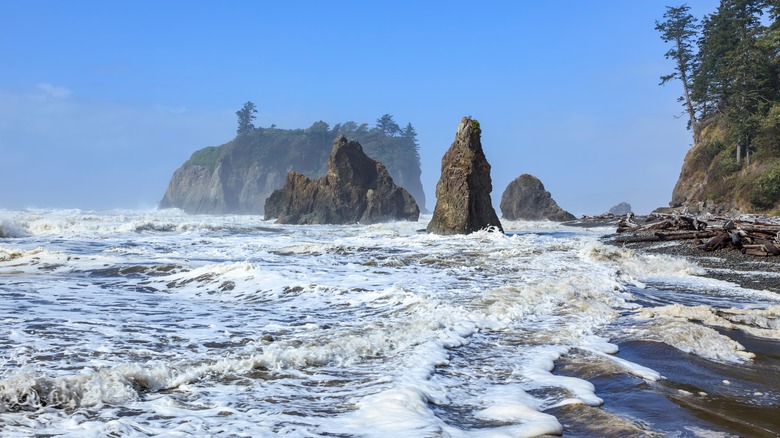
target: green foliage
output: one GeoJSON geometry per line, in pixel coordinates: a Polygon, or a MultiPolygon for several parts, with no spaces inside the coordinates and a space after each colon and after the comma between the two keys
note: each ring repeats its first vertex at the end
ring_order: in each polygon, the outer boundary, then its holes
{"type": "Polygon", "coordinates": [[[755,206],[761,209],[770,209],[776,206],[780,200],[780,163],[776,163],[775,165],[764,172],[756,181],[749,193],[749,201],[755,206]]]}
{"type": "Polygon", "coordinates": [[[761,159],[767,159],[780,157],[780,103],[774,103],[767,112],[766,116],[758,120],[759,126],[758,132],[753,142],[756,149],[756,158],[761,159]]]}
{"type": "Polygon", "coordinates": [[[478,120],[474,119],[472,119],[471,122],[474,135],[477,135],[475,136],[480,137],[481,135],[481,128],[479,123],[478,120]]]}
{"type": "Polygon", "coordinates": [[[668,7],[663,22],[656,22],[656,29],[660,31],[665,42],[672,43],[672,47],[664,56],[675,61],[675,72],[662,78],[662,83],[672,79],[681,79],[685,94],[679,99],[686,104],[694,131],[694,138],[698,141],[698,120],[704,120],[707,124],[716,118],[726,119],[727,129],[738,162],[756,149],[755,142],[760,133],[762,121],[774,102],[780,101],[780,82],[777,77],[780,70],[780,39],[777,22],[777,6],[765,0],[721,0],[717,10],[703,18],[700,26],[690,14],[688,6],[668,7]],[[769,21],[762,17],[769,12],[769,21]]]}
{"type": "Polygon", "coordinates": [[[222,151],[222,147],[206,147],[194,152],[188,161],[185,165],[190,166],[195,166],[197,165],[207,167],[212,173],[215,168],[217,162],[221,155],[222,151]]]}
{"type": "Polygon", "coordinates": [[[708,159],[709,162],[726,149],[727,145],[722,141],[717,139],[715,139],[704,142],[702,146],[703,146],[705,151],[705,155],[708,159]]]}
{"type": "Polygon", "coordinates": [[[723,178],[732,175],[738,172],[742,168],[741,163],[737,162],[735,156],[728,151],[724,150],[719,154],[716,162],[717,166],[717,176],[723,178]]]}

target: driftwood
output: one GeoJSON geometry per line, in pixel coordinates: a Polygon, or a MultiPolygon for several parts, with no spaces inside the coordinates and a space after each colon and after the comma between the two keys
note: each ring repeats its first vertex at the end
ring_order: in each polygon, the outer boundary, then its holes
{"type": "Polygon", "coordinates": [[[706,222],[697,218],[674,215],[652,214],[644,219],[644,224],[638,222],[632,213],[618,220],[617,229],[618,236],[613,239],[619,243],[653,242],[672,240],[695,240],[708,239],[696,247],[705,251],[715,251],[728,248],[739,250],[744,254],[758,256],[780,256],[780,223],[739,220],[735,219],[719,218],[710,219],[706,222]]]}

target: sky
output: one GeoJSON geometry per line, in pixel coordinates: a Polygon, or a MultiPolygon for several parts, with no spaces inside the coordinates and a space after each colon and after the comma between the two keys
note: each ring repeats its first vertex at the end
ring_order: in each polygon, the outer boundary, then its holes
{"type": "MultiPolygon", "coordinates": [[[[452,143],[460,117],[471,116],[481,123],[483,148],[492,168],[494,206],[498,213],[501,194],[511,181],[526,172],[538,176],[560,206],[578,216],[599,214],[625,200],[640,214],[668,204],[685,155],[693,143],[678,101],[682,85],[674,82],[659,87],[659,77],[673,71],[673,63],[662,56],[668,48],[654,28],[668,5],[680,5],[666,0],[450,1],[284,1],[72,1],[0,0],[0,208],[150,209],[162,198],[173,172],[199,148],[224,144],[236,136],[236,112],[248,100],[258,107],[256,125],[304,129],[320,119],[332,125],[346,121],[373,124],[384,114],[391,114],[401,127],[410,121],[417,131],[428,210],[433,210],[442,157],[452,143]]],[[[715,11],[718,0],[688,0],[692,15],[700,18],[715,11]]]]}

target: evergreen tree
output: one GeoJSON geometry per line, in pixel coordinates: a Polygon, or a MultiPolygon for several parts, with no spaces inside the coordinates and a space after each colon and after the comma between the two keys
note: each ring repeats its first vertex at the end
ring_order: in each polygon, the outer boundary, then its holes
{"type": "Polygon", "coordinates": [[[656,21],[656,29],[661,33],[663,41],[674,45],[666,52],[665,57],[674,60],[676,69],[673,73],[661,77],[661,85],[673,79],[679,79],[683,86],[683,95],[678,100],[683,102],[689,117],[688,127],[694,132],[694,141],[698,141],[698,122],[691,95],[693,72],[696,65],[697,59],[693,46],[700,26],[695,18],[689,13],[690,7],[686,5],[678,7],[667,7],[663,22],[656,21]]]}
{"type": "Polygon", "coordinates": [[[760,18],[766,5],[765,0],[722,0],[716,12],[705,18],[702,37],[699,43],[701,63],[696,80],[697,97],[704,99],[712,115],[723,114],[729,121],[730,133],[736,144],[735,157],[738,164],[749,154],[753,137],[758,125],[757,120],[762,101],[768,94],[768,61],[766,50],[758,43],[766,29],[761,23],[760,18]]]}
{"type": "Polygon", "coordinates": [[[256,117],[255,115],[257,112],[255,104],[250,101],[247,101],[240,110],[235,113],[238,117],[238,121],[237,134],[239,134],[255,130],[255,126],[253,125],[253,121],[256,117]]]}
{"type": "Polygon", "coordinates": [[[390,136],[394,136],[399,133],[401,130],[398,124],[394,120],[392,115],[388,114],[385,114],[377,120],[376,128],[384,135],[390,136]]]}
{"type": "Polygon", "coordinates": [[[408,123],[406,127],[401,131],[401,136],[405,139],[416,148],[418,148],[417,139],[417,134],[414,128],[411,123],[408,123]]]}

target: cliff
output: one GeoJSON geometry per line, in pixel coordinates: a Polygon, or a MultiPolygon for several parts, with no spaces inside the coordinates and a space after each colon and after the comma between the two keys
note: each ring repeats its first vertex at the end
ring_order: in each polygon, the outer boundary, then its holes
{"type": "Polygon", "coordinates": [[[701,130],[698,143],[689,150],[684,160],[679,178],[673,190],[670,207],[694,214],[709,213],[719,215],[758,214],[780,214],[780,148],[774,145],[777,138],[766,131],[759,134],[755,140],[753,154],[736,161],[736,144],[730,138],[728,124],[722,119],[712,122],[701,130]]]}
{"type": "Polygon", "coordinates": [[[359,141],[362,145],[367,155],[382,162],[395,183],[408,191],[419,205],[424,205],[425,197],[420,179],[421,172],[415,137],[392,134],[351,122],[335,125],[332,130],[325,122],[318,122],[306,129],[288,130],[272,128],[259,128],[239,134],[232,140],[220,146],[203,148],[192,154],[191,158],[175,171],[158,208],[179,208],[191,214],[263,214],[265,201],[273,191],[282,187],[289,171],[296,171],[310,178],[315,178],[325,175],[332,141],[340,135],[359,141]]]}

